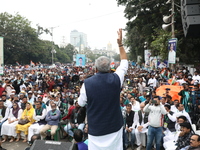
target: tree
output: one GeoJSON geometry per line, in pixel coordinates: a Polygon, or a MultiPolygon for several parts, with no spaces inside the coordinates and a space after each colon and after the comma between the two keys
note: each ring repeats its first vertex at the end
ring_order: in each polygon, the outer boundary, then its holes
{"type": "MultiPolygon", "coordinates": [[[[162,19],[163,15],[170,15],[169,9],[170,9],[172,4],[166,5],[166,0],[153,0],[149,1],[141,0],[117,0],[118,5],[123,5],[126,7],[124,12],[126,17],[129,21],[127,22],[125,30],[127,31],[125,42],[125,46],[129,47],[130,55],[130,59],[136,61],[138,55],[144,56],[144,42],[149,43],[150,47],[155,55],[160,54],[164,60],[167,58],[168,50],[168,45],[167,43],[170,38],[171,33],[169,31],[168,33],[162,30],[161,27],[163,23],[162,19]]],[[[189,37],[185,38],[183,32],[180,9],[176,7],[175,12],[176,12],[174,16],[176,21],[175,25],[176,33],[176,38],[178,38],[177,52],[177,56],[180,57],[180,61],[187,63],[194,63],[199,62],[200,52],[198,48],[200,45],[200,38],[189,37]]],[[[178,5],[180,5],[180,1],[177,1],[178,5]]]]}
{"type": "Polygon", "coordinates": [[[30,25],[30,21],[29,21],[18,14],[14,15],[14,16],[5,12],[0,14],[0,21],[1,19],[0,27],[0,36],[4,37],[4,53],[5,51],[4,57],[5,63],[13,63],[19,60],[23,60],[27,64],[32,58],[37,56],[39,51],[38,47],[38,43],[40,42],[37,36],[35,29],[33,29],[30,25]]]}

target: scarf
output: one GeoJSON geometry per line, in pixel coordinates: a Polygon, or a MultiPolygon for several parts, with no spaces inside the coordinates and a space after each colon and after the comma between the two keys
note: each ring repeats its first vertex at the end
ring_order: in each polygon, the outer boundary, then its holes
{"type": "Polygon", "coordinates": [[[18,112],[20,109],[18,103],[13,103],[17,105],[16,109],[14,109],[13,107],[12,112],[16,119],[17,117],[18,119],[18,112]]]}

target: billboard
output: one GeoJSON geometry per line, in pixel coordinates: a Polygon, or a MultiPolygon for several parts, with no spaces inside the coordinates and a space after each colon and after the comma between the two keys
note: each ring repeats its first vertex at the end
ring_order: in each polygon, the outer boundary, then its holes
{"type": "Polygon", "coordinates": [[[76,66],[85,66],[86,58],[85,54],[76,54],[76,66]]]}
{"type": "Polygon", "coordinates": [[[169,63],[174,64],[175,64],[176,60],[176,52],[177,42],[177,38],[173,38],[174,39],[170,39],[168,42],[168,51],[169,49],[168,56],[168,63],[171,64],[169,63]]]}
{"type": "Polygon", "coordinates": [[[3,70],[4,62],[4,58],[3,45],[3,37],[0,37],[0,75],[3,75],[3,70]]]}
{"type": "Polygon", "coordinates": [[[145,68],[149,68],[150,66],[150,60],[151,54],[151,50],[145,50],[144,53],[145,64],[145,68]]]}

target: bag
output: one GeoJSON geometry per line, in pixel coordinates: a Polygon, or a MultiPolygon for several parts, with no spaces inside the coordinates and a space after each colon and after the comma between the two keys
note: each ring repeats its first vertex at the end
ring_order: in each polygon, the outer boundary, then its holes
{"type": "Polygon", "coordinates": [[[21,119],[17,122],[19,123],[17,124],[24,125],[30,122],[28,119],[21,119]]]}

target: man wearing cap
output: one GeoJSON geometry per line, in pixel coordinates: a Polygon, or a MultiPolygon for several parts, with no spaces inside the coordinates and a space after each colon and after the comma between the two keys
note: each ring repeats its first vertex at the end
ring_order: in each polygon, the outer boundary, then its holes
{"type": "Polygon", "coordinates": [[[33,106],[34,102],[34,97],[32,91],[29,91],[28,94],[28,102],[32,104],[33,106]]]}

